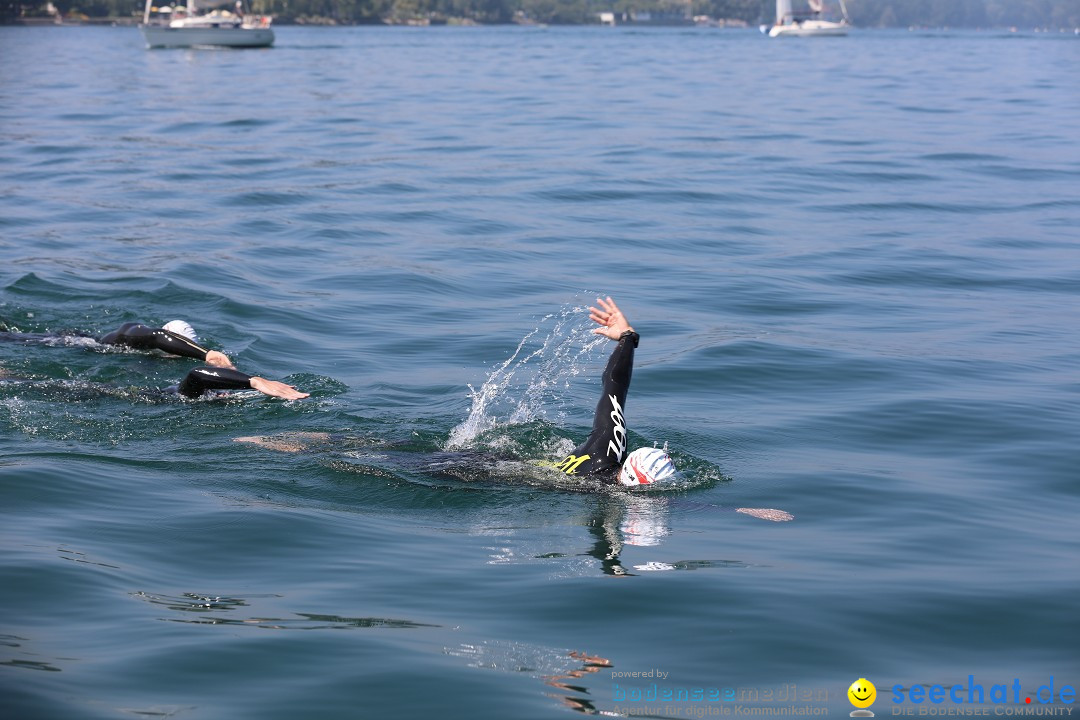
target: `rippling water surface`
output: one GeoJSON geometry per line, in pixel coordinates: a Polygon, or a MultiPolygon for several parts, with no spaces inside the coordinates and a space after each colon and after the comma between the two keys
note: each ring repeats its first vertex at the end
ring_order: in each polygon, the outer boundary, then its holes
{"type": "MultiPolygon", "coordinates": [[[[0,331],[54,334],[48,343],[0,342],[1,702],[12,717],[536,717],[646,709],[619,697],[627,687],[801,689],[823,713],[847,714],[846,687],[861,675],[879,685],[878,713],[890,713],[890,687],[965,682],[1077,685],[1080,343],[1076,315],[1080,284],[1080,45],[1074,36],[863,32],[832,41],[770,42],[751,31],[577,29],[283,29],[268,51],[146,51],[134,28],[0,28],[0,331]],[[687,476],[680,487],[644,494],[559,484],[524,461],[555,457],[587,433],[606,351],[580,309],[599,293],[614,295],[643,336],[627,410],[633,445],[666,443],[687,476]],[[147,392],[179,381],[193,362],[107,348],[89,340],[127,321],[158,323],[182,316],[247,371],[296,383],[313,397],[293,404],[245,394],[230,400],[180,402],[147,392]],[[232,438],[318,432],[334,434],[300,454],[269,451],[232,438]],[[452,447],[506,456],[497,466],[456,465],[452,447]],[[739,506],[785,509],[795,520],[776,524],[734,512],[739,506]],[[662,680],[613,675],[653,670],[662,680]]],[[[723,702],[665,706],[719,712],[723,702]]]]}

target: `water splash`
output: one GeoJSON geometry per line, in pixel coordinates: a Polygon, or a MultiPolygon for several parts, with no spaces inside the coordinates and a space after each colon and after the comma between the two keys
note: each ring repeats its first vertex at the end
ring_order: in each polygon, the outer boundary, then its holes
{"type": "Polygon", "coordinates": [[[101,343],[95,338],[87,336],[70,334],[72,335],[60,335],[44,338],[42,344],[52,347],[78,347],[91,349],[106,352],[111,350],[113,346],[105,345],[101,343]]]}
{"type": "Polygon", "coordinates": [[[585,308],[579,305],[566,305],[558,312],[544,316],[536,328],[524,336],[510,357],[494,369],[479,389],[469,385],[472,404],[468,417],[451,432],[445,448],[452,450],[470,448],[478,436],[495,428],[526,423],[541,419],[557,422],[563,418],[562,409],[570,396],[570,380],[579,375],[589,364],[593,350],[606,343],[606,338],[589,334],[590,326],[585,308]],[[556,417],[549,415],[554,410],[556,417]]]}

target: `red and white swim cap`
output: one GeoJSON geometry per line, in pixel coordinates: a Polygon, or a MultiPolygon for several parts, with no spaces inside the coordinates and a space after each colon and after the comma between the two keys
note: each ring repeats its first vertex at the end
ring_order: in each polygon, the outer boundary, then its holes
{"type": "Polygon", "coordinates": [[[677,471],[671,459],[665,451],[657,448],[640,448],[630,453],[619,472],[619,480],[622,485],[629,486],[635,486],[662,482],[675,476],[677,471]]]}

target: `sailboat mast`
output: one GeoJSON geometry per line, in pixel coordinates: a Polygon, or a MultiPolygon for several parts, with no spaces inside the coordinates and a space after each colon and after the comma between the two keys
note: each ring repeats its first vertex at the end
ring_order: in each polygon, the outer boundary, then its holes
{"type": "Polygon", "coordinates": [[[784,23],[785,19],[789,18],[792,14],[792,9],[791,0],[777,0],[776,5],[776,24],[779,25],[784,23]]]}

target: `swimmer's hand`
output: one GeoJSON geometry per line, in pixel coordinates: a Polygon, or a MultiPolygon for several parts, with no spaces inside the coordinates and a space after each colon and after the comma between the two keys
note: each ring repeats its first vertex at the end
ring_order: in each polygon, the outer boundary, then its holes
{"type": "Polygon", "coordinates": [[[231,369],[236,370],[235,366],[225,354],[218,351],[209,350],[205,358],[204,362],[209,365],[216,367],[231,369]]]}
{"type": "Polygon", "coordinates": [[[294,400],[309,397],[309,393],[300,392],[293,386],[281,382],[269,380],[257,376],[250,378],[250,386],[254,389],[267,395],[288,400],[294,400]]]}
{"type": "Polygon", "coordinates": [[[793,515],[783,510],[763,508],[737,508],[736,512],[752,516],[764,520],[776,522],[786,522],[794,519],[793,515]]]}
{"type": "Polygon", "coordinates": [[[274,436],[249,436],[233,438],[234,442],[248,443],[269,449],[284,452],[290,452],[294,453],[303,451],[313,444],[325,443],[329,442],[331,437],[329,433],[317,432],[289,432],[274,436]]]}
{"type": "Polygon", "coordinates": [[[598,298],[597,302],[600,308],[590,307],[590,319],[602,327],[593,330],[593,334],[598,334],[617,341],[623,333],[633,330],[611,297],[604,299],[598,298]]]}

